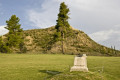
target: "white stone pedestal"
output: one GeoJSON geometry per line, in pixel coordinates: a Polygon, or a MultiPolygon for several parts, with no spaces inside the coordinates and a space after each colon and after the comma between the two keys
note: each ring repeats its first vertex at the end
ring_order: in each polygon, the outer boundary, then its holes
{"type": "Polygon", "coordinates": [[[87,58],[86,54],[83,54],[83,56],[76,56],[74,60],[74,65],[75,66],[71,67],[70,73],[72,71],[81,71],[88,72],[87,63],[86,56],[87,58]]]}

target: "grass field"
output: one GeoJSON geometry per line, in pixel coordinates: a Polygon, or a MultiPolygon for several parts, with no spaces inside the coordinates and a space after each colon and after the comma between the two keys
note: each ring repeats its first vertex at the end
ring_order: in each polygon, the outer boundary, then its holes
{"type": "Polygon", "coordinates": [[[89,72],[69,72],[71,66],[73,66],[74,55],[66,55],[42,54],[0,54],[0,80],[120,80],[120,57],[103,57],[89,56],[87,57],[88,63],[89,72]]]}

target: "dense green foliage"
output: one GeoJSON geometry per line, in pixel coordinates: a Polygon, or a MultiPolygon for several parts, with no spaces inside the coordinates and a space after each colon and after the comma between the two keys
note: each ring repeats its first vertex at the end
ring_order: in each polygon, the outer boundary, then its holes
{"type": "Polygon", "coordinates": [[[1,35],[0,38],[0,50],[2,45],[3,44],[1,35]]]}
{"type": "Polygon", "coordinates": [[[0,35],[0,52],[3,53],[9,53],[10,51],[9,47],[7,46],[6,45],[3,41],[2,37],[0,35]]]}
{"type": "MultiPolygon", "coordinates": [[[[8,29],[9,33],[4,36],[7,37],[3,40],[6,41],[0,45],[1,47],[1,48],[0,52],[5,53],[11,52],[17,50],[15,49],[19,49],[20,52],[25,52],[25,48],[26,49],[24,45],[23,31],[20,27],[21,25],[19,23],[20,19],[17,17],[15,16],[17,15],[12,15],[10,19],[6,21],[7,25],[5,28],[8,29]]],[[[1,44],[1,40],[0,42],[1,44]]]]}
{"type": "Polygon", "coordinates": [[[2,48],[3,44],[2,37],[0,35],[0,52],[2,52],[2,48]]]}
{"type": "Polygon", "coordinates": [[[4,27],[9,30],[9,32],[7,36],[6,35],[7,39],[7,46],[12,47],[18,47],[19,45],[22,41],[22,31],[23,31],[20,27],[21,25],[19,23],[20,19],[17,17],[15,16],[17,15],[12,15],[10,19],[7,21],[6,20],[7,26],[8,27],[4,27]]]}
{"type": "Polygon", "coordinates": [[[62,55],[42,54],[38,54],[32,53],[34,54],[0,54],[0,80],[119,80],[120,78],[120,69],[119,71],[120,65],[120,57],[104,57],[88,56],[87,58],[88,64],[88,68],[90,72],[86,73],[82,72],[69,72],[70,69],[73,65],[74,56],[72,55],[62,55]],[[103,66],[103,70],[102,72],[102,68],[103,66]]]}
{"type": "Polygon", "coordinates": [[[70,26],[68,22],[69,16],[68,17],[69,10],[70,9],[66,7],[68,6],[64,4],[66,3],[62,2],[60,5],[59,14],[58,15],[58,19],[57,21],[56,19],[57,23],[55,27],[56,28],[58,32],[65,33],[70,26]]]}

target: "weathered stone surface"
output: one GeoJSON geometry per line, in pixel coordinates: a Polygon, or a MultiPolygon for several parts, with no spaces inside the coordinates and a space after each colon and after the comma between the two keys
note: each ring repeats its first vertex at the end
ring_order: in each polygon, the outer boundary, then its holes
{"type": "Polygon", "coordinates": [[[86,54],[83,54],[83,56],[75,56],[74,62],[74,66],[70,68],[72,69],[69,71],[81,71],[88,72],[87,63],[86,57],[87,58],[86,54]]]}

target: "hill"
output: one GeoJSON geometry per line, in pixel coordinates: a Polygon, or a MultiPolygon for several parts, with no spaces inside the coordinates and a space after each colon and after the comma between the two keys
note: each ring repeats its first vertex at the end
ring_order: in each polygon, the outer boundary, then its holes
{"type": "MultiPolygon", "coordinates": [[[[79,54],[86,53],[88,55],[106,55],[113,56],[120,55],[120,51],[105,47],[105,46],[99,44],[94,41],[86,34],[82,31],[74,29],[71,26],[71,31],[67,33],[67,34],[64,39],[64,48],[65,54],[79,54]]],[[[27,48],[27,51],[32,52],[50,53],[61,53],[61,41],[54,41],[54,34],[56,31],[55,27],[53,25],[52,27],[44,29],[39,29],[25,30],[24,33],[25,40],[25,44],[27,48]]]]}

